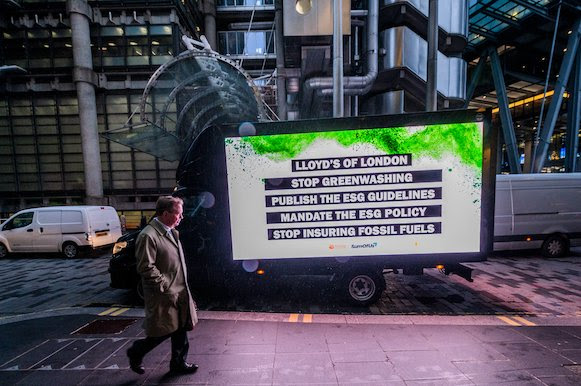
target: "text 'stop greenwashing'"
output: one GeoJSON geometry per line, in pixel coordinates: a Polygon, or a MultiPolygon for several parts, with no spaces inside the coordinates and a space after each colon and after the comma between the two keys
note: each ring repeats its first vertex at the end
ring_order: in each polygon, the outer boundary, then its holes
{"type": "Polygon", "coordinates": [[[347,147],[358,144],[370,144],[386,154],[397,154],[410,153],[417,157],[430,157],[434,159],[440,159],[446,155],[452,155],[460,159],[463,164],[481,170],[482,166],[482,134],[478,124],[474,123],[459,123],[455,124],[428,125],[423,129],[413,132],[403,127],[303,133],[243,137],[242,142],[251,146],[255,153],[276,161],[283,161],[297,157],[314,142],[319,139],[335,141],[342,146],[347,147]]]}

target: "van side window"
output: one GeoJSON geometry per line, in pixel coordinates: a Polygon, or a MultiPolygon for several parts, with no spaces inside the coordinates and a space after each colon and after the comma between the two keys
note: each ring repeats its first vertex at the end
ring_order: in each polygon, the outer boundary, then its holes
{"type": "Polygon", "coordinates": [[[3,226],[3,230],[7,230],[25,227],[31,224],[33,218],[34,212],[26,212],[15,217],[3,226]]]}
{"type": "Polygon", "coordinates": [[[82,224],[83,222],[82,212],[81,211],[69,210],[64,210],[62,213],[62,223],[65,224],[82,224]]]}
{"type": "Polygon", "coordinates": [[[55,224],[60,224],[61,220],[61,211],[59,210],[55,210],[51,211],[39,211],[38,214],[37,222],[42,225],[55,224]]]}

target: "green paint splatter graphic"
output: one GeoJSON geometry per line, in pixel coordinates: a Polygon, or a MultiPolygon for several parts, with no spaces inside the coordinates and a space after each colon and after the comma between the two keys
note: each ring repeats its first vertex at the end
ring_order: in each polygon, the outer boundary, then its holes
{"type": "Polygon", "coordinates": [[[394,154],[411,153],[415,157],[429,157],[440,160],[444,155],[449,154],[459,158],[462,163],[480,170],[482,166],[482,136],[478,125],[474,123],[430,125],[421,130],[410,134],[405,127],[368,129],[345,131],[323,132],[247,137],[242,138],[243,143],[250,145],[256,154],[262,155],[274,161],[282,161],[294,158],[300,154],[318,139],[333,140],[342,146],[347,147],[358,144],[370,144],[386,154],[394,154]]]}

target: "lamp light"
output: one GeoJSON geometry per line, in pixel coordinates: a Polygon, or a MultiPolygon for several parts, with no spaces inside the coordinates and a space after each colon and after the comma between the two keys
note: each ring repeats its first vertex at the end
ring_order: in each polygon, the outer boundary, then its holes
{"type": "Polygon", "coordinates": [[[302,15],[306,15],[312,8],[312,0],[296,0],[295,7],[296,11],[300,14],[302,15]]]}

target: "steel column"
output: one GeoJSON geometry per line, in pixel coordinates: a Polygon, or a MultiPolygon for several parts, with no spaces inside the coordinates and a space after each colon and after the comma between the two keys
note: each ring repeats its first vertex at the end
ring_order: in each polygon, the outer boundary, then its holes
{"type": "Polygon", "coordinates": [[[478,64],[474,70],[468,86],[466,96],[466,100],[464,106],[466,110],[473,96],[476,87],[478,83],[487,59],[488,55],[486,49],[480,57],[478,64]]]}
{"type": "Polygon", "coordinates": [[[560,69],[558,78],[556,82],[553,96],[539,136],[539,141],[536,148],[534,159],[533,172],[540,172],[544,164],[550,141],[559,113],[566,85],[574,63],[579,42],[581,38],[581,19],[578,19],[575,23],[568,41],[567,48],[560,69]]]}
{"type": "Polygon", "coordinates": [[[510,169],[512,174],[521,174],[521,169],[520,162],[514,129],[509,107],[505,84],[498,54],[495,48],[490,48],[488,51],[489,53],[493,78],[496,91],[499,109],[499,113],[501,121],[504,139],[507,152],[510,169]]]}
{"type": "Polygon", "coordinates": [[[566,172],[577,172],[577,157],[579,137],[578,137],[581,125],[581,49],[577,49],[575,72],[572,83],[571,81],[572,86],[569,90],[570,97],[569,98],[567,120],[566,151],[565,166],[566,172]]]}

